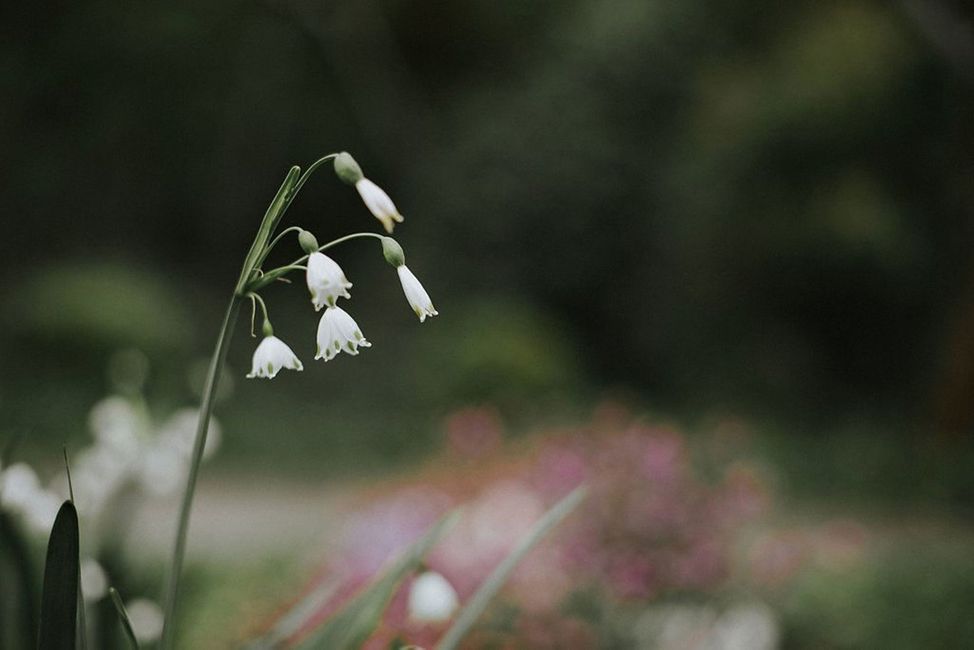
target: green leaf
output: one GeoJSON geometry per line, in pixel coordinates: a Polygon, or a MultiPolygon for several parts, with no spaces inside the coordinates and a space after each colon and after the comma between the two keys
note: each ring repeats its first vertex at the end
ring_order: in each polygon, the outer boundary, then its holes
{"type": "Polygon", "coordinates": [[[253,272],[261,255],[280,219],[287,204],[287,199],[300,177],[300,168],[294,165],[289,171],[266,211],[254,240],[245,260],[235,291],[239,295],[243,295],[253,272]]]}
{"type": "Polygon", "coordinates": [[[441,519],[421,538],[403,554],[376,580],[361,592],[319,628],[310,634],[297,646],[297,650],[351,650],[360,648],[377,627],[383,614],[400,583],[411,573],[415,572],[428,552],[455,523],[460,512],[454,511],[441,519]]]}
{"type": "Polygon", "coordinates": [[[118,592],[113,586],[109,590],[110,595],[121,624],[126,637],[132,650],[139,650],[139,644],[136,637],[126,610],[118,592]]]}
{"type": "Polygon", "coordinates": [[[61,506],[54,523],[47,550],[41,605],[38,642],[38,650],[75,650],[78,618],[78,597],[80,584],[79,533],[77,510],[69,500],[61,506]]]}
{"type": "Polygon", "coordinates": [[[455,650],[462,639],[485,610],[487,606],[503,585],[515,567],[527,554],[530,550],[577,507],[585,497],[587,489],[583,486],[576,489],[545,513],[511,553],[499,564],[474,594],[437,646],[435,650],[455,650]]]}

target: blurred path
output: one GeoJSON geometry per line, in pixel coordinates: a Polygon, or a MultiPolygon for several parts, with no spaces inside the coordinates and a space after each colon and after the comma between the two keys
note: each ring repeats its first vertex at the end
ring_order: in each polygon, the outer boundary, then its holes
{"type": "MultiPolygon", "coordinates": [[[[188,546],[189,557],[215,563],[235,562],[283,552],[298,553],[324,541],[334,529],[330,524],[338,510],[338,503],[347,490],[333,484],[325,485],[268,481],[247,481],[237,477],[219,477],[201,481],[197,490],[188,546]]],[[[153,499],[146,502],[135,517],[127,545],[133,553],[153,557],[169,557],[178,509],[178,499],[153,499]]]]}

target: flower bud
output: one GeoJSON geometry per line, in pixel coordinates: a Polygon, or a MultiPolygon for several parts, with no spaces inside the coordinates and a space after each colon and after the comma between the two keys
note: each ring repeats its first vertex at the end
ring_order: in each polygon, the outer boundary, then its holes
{"type": "Polygon", "coordinates": [[[396,268],[404,265],[404,252],[401,246],[393,239],[389,237],[382,237],[381,241],[384,257],[389,264],[396,268]]]}
{"type": "Polygon", "coordinates": [[[434,623],[445,622],[451,618],[459,606],[459,601],[457,593],[450,583],[439,573],[428,571],[422,574],[415,579],[409,592],[408,601],[409,618],[417,622],[434,623]]]}
{"type": "Polygon", "coordinates": [[[319,247],[318,241],[313,234],[305,230],[301,230],[298,237],[299,243],[304,252],[310,254],[316,252],[319,247]]]}
{"type": "Polygon", "coordinates": [[[349,153],[345,152],[341,152],[334,160],[334,168],[337,176],[346,184],[353,185],[364,177],[363,173],[359,165],[349,153]]]}

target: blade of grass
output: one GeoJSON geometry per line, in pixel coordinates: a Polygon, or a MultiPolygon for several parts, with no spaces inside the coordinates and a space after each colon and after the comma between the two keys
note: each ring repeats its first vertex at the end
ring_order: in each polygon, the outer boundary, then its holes
{"type": "Polygon", "coordinates": [[[485,610],[487,606],[503,585],[515,567],[534,546],[540,541],[559,523],[564,519],[579,505],[586,495],[586,488],[582,486],[574,490],[544,514],[513,550],[495,569],[478,589],[457,617],[454,623],[437,645],[435,650],[455,650],[462,639],[485,610]]]}
{"type": "MultiPolygon", "coordinates": [[[[87,650],[87,619],[80,572],[80,560],[79,563],[78,592],[77,600],[78,605],[78,634],[77,645],[80,650],[87,650]]],[[[64,464],[69,491],[69,501],[74,504],[74,496],[73,485],[66,445],[62,449],[64,464]]]]}
{"type": "Polygon", "coordinates": [[[460,513],[455,511],[442,518],[421,538],[404,553],[377,579],[316,630],[298,644],[297,650],[358,650],[377,627],[385,610],[402,580],[417,569],[428,552],[455,523],[460,513]]]}
{"type": "Polygon", "coordinates": [[[44,575],[37,650],[76,650],[77,637],[80,563],[79,554],[79,535],[77,511],[71,501],[65,501],[59,510],[52,529],[47,551],[44,575]]]}
{"type": "Polygon", "coordinates": [[[136,637],[126,610],[118,591],[113,586],[109,590],[110,595],[120,622],[131,649],[134,650],[140,650],[140,646],[136,637]]]}

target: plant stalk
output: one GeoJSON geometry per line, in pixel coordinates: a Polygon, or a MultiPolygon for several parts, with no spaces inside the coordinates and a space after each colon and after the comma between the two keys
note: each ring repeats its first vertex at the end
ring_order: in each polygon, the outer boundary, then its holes
{"type": "Polygon", "coordinates": [[[172,650],[174,646],[175,632],[175,614],[184,559],[193,500],[198,476],[202,460],[215,397],[223,367],[225,363],[231,337],[243,297],[235,292],[226,312],[206,378],[190,466],[181,506],[171,565],[166,588],[164,611],[164,625],[160,645],[160,650],[172,650]]]}

